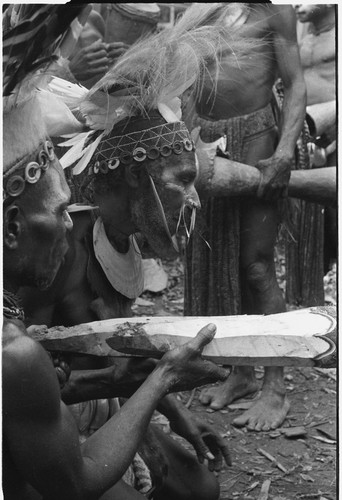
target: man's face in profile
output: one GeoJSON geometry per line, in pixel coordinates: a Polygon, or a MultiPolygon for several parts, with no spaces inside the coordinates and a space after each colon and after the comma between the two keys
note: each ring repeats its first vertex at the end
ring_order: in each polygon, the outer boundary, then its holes
{"type": "Polygon", "coordinates": [[[327,11],[331,4],[312,4],[308,5],[304,4],[297,4],[294,6],[297,18],[301,23],[311,22],[325,15],[327,11]]]}

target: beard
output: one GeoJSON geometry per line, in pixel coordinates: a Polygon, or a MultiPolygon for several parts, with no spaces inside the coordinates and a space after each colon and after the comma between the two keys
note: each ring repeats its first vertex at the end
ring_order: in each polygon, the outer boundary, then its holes
{"type": "MultiPolygon", "coordinates": [[[[174,258],[178,256],[178,252],[174,248],[166,231],[159,212],[156,207],[154,199],[146,199],[146,196],[142,196],[142,199],[137,199],[131,200],[130,207],[132,219],[136,227],[146,238],[150,246],[159,257],[164,258],[174,258]]],[[[176,228],[176,223],[174,219],[166,214],[166,219],[172,236],[175,232],[176,228]]]]}

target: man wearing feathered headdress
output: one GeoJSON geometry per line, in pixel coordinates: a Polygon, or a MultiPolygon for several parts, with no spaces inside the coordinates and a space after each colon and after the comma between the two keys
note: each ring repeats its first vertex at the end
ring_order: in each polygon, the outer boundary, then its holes
{"type": "MultiPolygon", "coordinates": [[[[62,401],[54,365],[45,350],[28,336],[22,321],[24,314],[15,294],[20,285],[35,285],[43,290],[47,289],[55,278],[67,249],[66,233],[73,228],[67,210],[70,194],[63,172],[49,137],[51,123],[47,120],[36,90],[37,80],[31,73],[49,62],[63,31],[83,7],[77,5],[71,15],[61,6],[35,5],[11,10],[5,36],[4,78],[3,203],[4,310],[3,345],[3,491],[6,499],[32,498],[73,499],[99,498],[112,487],[111,498],[141,498],[140,494],[120,481],[134,456],[156,405],[168,392],[186,389],[226,377],[226,371],[199,358],[202,348],[214,337],[214,325],[205,328],[185,347],[166,354],[148,378],[116,415],[82,445],[71,414],[62,401]],[[43,49],[48,51],[47,58],[42,58],[43,49]]],[[[211,498],[217,498],[217,488],[211,498]]]]}

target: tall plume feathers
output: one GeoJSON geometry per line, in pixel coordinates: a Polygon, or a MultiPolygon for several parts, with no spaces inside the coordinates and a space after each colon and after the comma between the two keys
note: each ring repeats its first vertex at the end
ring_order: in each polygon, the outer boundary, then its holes
{"type": "MultiPolygon", "coordinates": [[[[180,95],[193,84],[197,95],[201,92],[201,77],[207,70],[208,64],[219,71],[220,55],[227,50],[235,54],[237,59],[251,47],[255,45],[256,40],[242,38],[232,22],[226,21],[233,18],[238,6],[245,4],[235,4],[216,3],[212,4],[196,4],[189,8],[178,22],[172,27],[138,42],[131,47],[90,91],[80,105],[80,110],[87,118],[92,128],[104,129],[107,134],[117,122],[124,118],[147,113],[152,109],[156,109],[160,102],[165,103],[180,95]],[[93,118],[95,114],[99,120],[98,127],[93,118]]],[[[215,78],[213,78],[213,85],[215,91],[215,78]]]]}
{"type": "Polygon", "coordinates": [[[64,35],[68,32],[71,23],[85,9],[87,4],[76,5],[22,4],[14,4],[6,7],[3,16],[3,95],[7,98],[4,102],[8,107],[22,101],[27,100],[38,85],[42,85],[42,78],[49,64],[57,59],[56,52],[63,40],[64,35]]]}

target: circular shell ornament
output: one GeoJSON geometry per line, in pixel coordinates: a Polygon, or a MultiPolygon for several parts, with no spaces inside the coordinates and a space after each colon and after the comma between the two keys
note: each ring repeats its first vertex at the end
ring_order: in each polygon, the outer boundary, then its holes
{"type": "Polygon", "coordinates": [[[131,161],[131,154],[126,152],[120,154],[120,160],[124,165],[128,165],[131,161]]]}
{"type": "Polygon", "coordinates": [[[182,141],[175,141],[173,144],[172,148],[174,153],[177,154],[181,154],[183,152],[184,148],[184,146],[182,141]]]}
{"type": "Polygon", "coordinates": [[[186,139],[184,139],[183,144],[184,142],[184,147],[186,151],[192,151],[193,147],[193,145],[191,141],[192,140],[186,139]]]}
{"type": "Polygon", "coordinates": [[[27,182],[32,184],[37,182],[39,179],[41,175],[41,168],[39,164],[35,162],[32,162],[28,163],[25,169],[25,178],[27,182]]]}
{"type": "Polygon", "coordinates": [[[105,174],[109,173],[108,172],[108,166],[107,161],[103,160],[102,160],[99,165],[99,169],[100,173],[105,174]]]}
{"type": "Polygon", "coordinates": [[[53,145],[50,141],[46,141],[44,145],[44,149],[50,161],[52,161],[55,157],[54,149],[53,145]]]}
{"type": "Polygon", "coordinates": [[[134,149],[133,154],[134,161],[141,162],[145,160],[147,156],[146,151],[145,149],[141,147],[138,147],[134,149]]]}
{"type": "Polygon", "coordinates": [[[110,170],[114,170],[115,169],[119,166],[120,162],[119,158],[112,158],[108,163],[108,167],[110,170]]]}
{"type": "Polygon", "coordinates": [[[13,175],[8,181],[6,185],[6,192],[9,196],[14,197],[18,196],[24,191],[25,185],[25,180],[21,177],[17,175],[13,175]]]}
{"type": "Polygon", "coordinates": [[[157,159],[160,155],[160,151],[158,147],[154,146],[152,146],[147,152],[147,157],[152,160],[153,160],[157,159]]]}
{"type": "Polygon", "coordinates": [[[167,157],[171,155],[172,154],[172,150],[170,146],[168,145],[162,145],[160,149],[160,153],[163,157],[167,157]]]}
{"type": "Polygon", "coordinates": [[[38,155],[38,160],[40,168],[46,171],[49,165],[49,159],[48,154],[45,150],[40,151],[38,155]]]}

